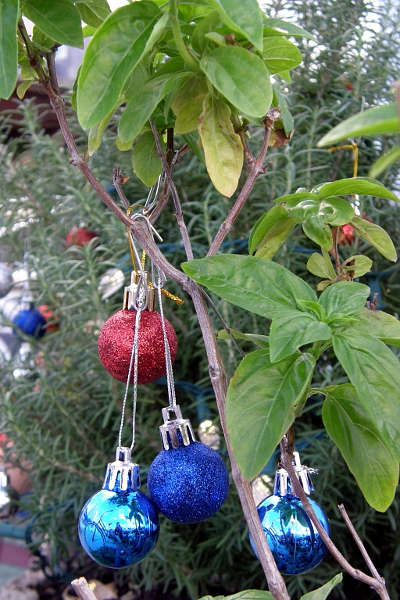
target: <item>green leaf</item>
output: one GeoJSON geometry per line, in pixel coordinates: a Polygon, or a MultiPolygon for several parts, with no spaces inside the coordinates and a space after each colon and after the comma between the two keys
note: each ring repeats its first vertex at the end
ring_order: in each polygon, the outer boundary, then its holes
{"type": "Polygon", "coordinates": [[[305,300],[317,301],[316,295],[312,288],[301,279],[282,266],[271,261],[250,256],[235,255],[220,255],[202,259],[193,260],[182,264],[182,268],[187,275],[199,283],[204,285],[213,292],[225,300],[256,314],[269,318],[280,312],[299,309],[298,300],[305,300]]]}
{"type": "Polygon", "coordinates": [[[120,8],[111,14],[95,33],[89,44],[85,53],[78,81],[77,102],[79,121],[84,129],[92,127],[103,120],[112,109],[120,96],[127,78],[148,50],[147,44],[158,21],[162,14],[153,2],[143,0],[120,8]]]}
{"type": "Polygon", "coordinates": [[[198,145],[198,142],[199,138],[198,134],[194,132],[190,132],[190,133],[182,135],[183,138],[185,142],[190,149],[197,157],[203,164],[204,162],[204,157],[198,145]]]}
{"type": "Polygon", "coordinates": [[[249,354],[242,360],[230,382],[227,394],[226,415],[228,435],[235,458],[245,478],[250,480],[257,476],[266,464],[285,433],[294,420],[296,406],[303,396],[311,379],[316,360],[310,354],[297,354],[274,364],[270,363],[268,350],[259,350],[249,354]]]}
{"type": "Polygon", "coordinates": [[[253,254],[256,249],[273,225],[279,221],[287,217],[287,211],[282,206],[278,205],[279,206],[274,206],[266,213],[259,218],[253,227],[249,237],[248,248],[249,254],[253,254]]]}
{"type": "Polygon", "coordinates": [[[328,198],[329,196],[338,195],[349,195],[360,194],[375,196],[381,198],[387,198],[399,202],[398,197],[392,192],[386,188],[378,181],[373,179],[360,177],[353,177],[355,178],[344,179],[324,184],[318,187],[318,194],[320,199],[328,198]]]}
{"type": "Polygon", "coordinates": [[[0,4],[0,98],[8,99],[14,90],[17,80],[18,58],[17,33],[17,29],[19,6],[19,0],[3,0],[0,4]]]}
{"type": "Polygon", "coordinates": [[[371,177],[376,177],[380,175],[393,164],[400,159],[400,146],[397,146],[386,153],[373,163],[372,167],[370,168],[369,175],[371,177]]]}
{"type": "Polygon", "coordinates": [[[111,11],[109,6],[107,0],[75,0],[75,4],[79,11],[83,21],[89,25],[95,28],[99,27],[102,23],[107,17],[111,11]]]}
{"type": "Polygon", "coordinates": [[[325,222],[323,217],[316,216],[312,216],[302,223],[303,230],[306,235],[313,241],[324,249],[329,251],[333,244],[332,236],[330,227],[325,222]]]}
{"type": "Polygon", "coordinates": [[[332,590],[336,585],[342,581],[343,577],[342,572],[333,577],[333,579],[316,590],[310,592],[305,594],[306,595],[301,596],[300,600],[326,600],[326,599],[332,590]]]}
{"type": "Polygon", "coordinates": [[[134,93],[131,97],[121,117],[118,127],[118,135],[123,144],[133,140],[138,136],[144,125],[146,123],[163,96],[163,90],[164,84],[156,79],[148,82],[134,93]]]}
{"type": "Polygon", "coordinates": [[[218,11],[214,11],[208,15],[201,20],[196,26],[193,32],[191,40],[192,44],[192,48],[200,55],[203,55],[204,51],[208,44],[207,34],[215,30],[220,21],[220,17],[218,11]]]}
{"type": "Polygon", "coordinates": [[[25,80],[19,85],[18,86],[16,91],[17,95],[20,100],[23,100],[24,97],[26,92],[35,81],[36,80],[25,80]]]}
{"type": "Polygon", "coordinates": [[[317,145],[319,147],[327,146],[340,141],[344,139],[353,138],[364,135],[378,135],[386,133],[398,133],[399,129],[399,123],[396,103],[394,102],[385,105],[372,108],[347,119],[334,128],[319,141],[317,145]]]}
{"type": "Polygon", "coordinates": [[[353,272],[353,277],[360,277],[370,271],[373,263],[371,259],[363,255],[354,255],[345,260],[342,265],[342,269],[344,273],[351,271],[353,272]],[[348,264],[353,262],[355,264],[348,264]]]}
{"type": "Polygon", "coordinates": [[[83,39],[80,14],[78,10],[71,0],[24,0],[23,7],[23,14],[37,25],[38,28],[47,36],[61,44],[76,47],[83,47],[83,39]]]}
{"type": "Polygon", "coordinates": [[[245,590],[232,595],[226,596],[226,600],[273,600],[273,596],[271,592],[251,589],[252,590],[245,590]]]}
{"type": "Polygon", "coordinates": [[[134,171],[141,181],[148,187],[150,187],[156,183],[162,171],[162,164],[161,160],[157,154],[154,137],[152,131],[147,131],[142,134],[135,145],[133,151],[132,161],[134,171]]]}
{"type": "Polygon", "coordinates": [[[99,124],[93,127],[89,130],[88,137],[88,148],[89,156],[92,156],[96,150],[100,147],[101,143],[102,136],[113,114],[114,108],[99,124]]]}
{"type": "Polygon", "coordinates": [[[203,109],[199,121],[199,133],[204,151],[207,170],[211,180],[217,190],[225,196],[230,197],[236,191],[243,164],[243,148],[240,137],[234,130],[230,117],[231,113],[229,106],[224,102],[216,99],[211,94],[205,98],[203,109]]]}
{"type": "Polygon", "coordinates": [[[202,112],[204,99],[208,93],[208,88],[206,78],[203,74],[196,74],[186,80],[174,98],[171,104],[171,108],[177,116],[175,124],[175,132],[178,134],[185,134],[197,129],[199,118],[202,112]]]}
{"type": "Polygon", "coordinates": [[[261,58],[241,47],[230,46],[216,48],[211,54],[204,57],[200,62],[200,66],[217,90],[223,94],[227,100],[241,111],[251,116],[258,117],[265,116],[272,103],[272,89],[267,68],[261,58]]]}
{"type": "Polygon", "coordinates": [[[262,14],[259,6],[257,0],[208,0],[208,4],[218,11],[222,22],[229,27],[245,36],[259,51],[262,51],[262,39],[263,33],[262,18],[262,14]]]}
{"type": "Polygon", "coordinates": [[[400,321],[395,317],[382,311],[363,308],[358,314],[357,312],[358,322],[351,326],[351,330],[360,333],[367,333],[379,339],[386,344],[398,347],[400,347],[400,321]]]}
{"type": "MultiPolygon", "coordinates": [[[[265,348],[269,349],[269,337],[264,335],[258,334],[251,334],[243,333],[239,331],[229,328],[231,335],[236,339],[240,339],[253,342],[255,344],[260,348],[265,348]]],[[[230,340],[230,336],[228,334],[225,330],[220,330],[217,335],[217,339],[230,340]]]]}
{"type": "Polygon", "coordinates": [[[313,253],[309,259],[307,263],[307,269],[313,274],[319,277],[332,279],[336,279],[336,274],[334,270],[331,262],[328,256],[328,261],[321,254],[317,253],[313,253]]]}
{"type": "Polygon", "coordinates": [[[377,225],[359,217],[354,217],[350,224],[360,236],[372,245],[386,258],[394,262],[397,260],[397,253],[393,243],[389,236],[384,229],[377,225]]]}
{"type": "Polygon", "coordinates": [[[319,299],[319,303],[325,310],[328,318],[338,313],[342,313],[348,316],[354,315],[360,311],[364,306],[370,294],[370,288],[363,284],[355,282],[346,282],[334,283],[322,293],[319,299]]]}
{"type": "Polygon", "coordinates": [[[275,201],[277,203],[291,203],[292,208],[294,206],[303,200],[308,199],[319,200],[319,196],[311,192],[305,191],[303,187],[302,191],[296,192],[296,193],[283,196],[276,198],[275,201]]]}
{"type": "Polygon", "coordinates": [[[52,39],[47,36],[36,26],[33,26],[32,40],[37,48],[44,52],[51,52],[51,50],[56,44],[55,40],[52,39]]]}
{"type": "Polygon", "coordinates": [[[264,30],[264,35],[284,35],[294,37],[303,37],[317,42],[315,36],[298,26],[280,19],[276,18],[263,18],[264,30]]]}
{"type": "MultiPolygon", "coordinates": [[[[280,111],[283,125],[286,136],[289,137],[294,128],[294,123],[292,115],[288,109],[286,99],[273,84],[273,105],[278,106],[280,111]]],[[[279,74],[282,76],[282,73],[279,74]]]]}
{"type": "Polygon", "coordinates": [[[305,311],[316,317],[320,321],[324,321],[325,323],[326,315],[324,308],[317,302],[310,301],[299,300],[298,303],[301,308],[305,309],[305,311]]]}
{"type": "Polygon", "coordinates": [[[393,453],[384,442],[374,422],[361,403],[353,385],[346,384],[330,387],[322,408],[322,416],[325,427],[328,433],[338,447],[357,482],[367,502],[375,509],[382,512],[386,510],[393,501],[399,476],[398,462],[393,453]]]}
{"type": "Polygon", "coordinates": [[[263,45],[262,56],[269,71],[272,74],[291,69],[299,65],[302,61],[301,53],[295,45],[284,37],[280,36],[280,37],[275,36],[273,37],[268,37],[263,39],[263,45]]]}
{"type": "Polygon", "coordinates": [[[380,435],[396,454],[397,459],[400,459],[400,404],[399,400],[400,378],[400,363],[391,350],[381,341],[366,332],[362,334],[350,330],[333,336],[333,346],[334,352],[355,388],[364,407],[373,420],[378,429],[380,435]]]}
{"type": "Polygon", "coordinates": [[[286,238],[295,225],[295,221],[288,217],[280,220],[273,225],[269,230],[261,242],[255,254],[255,256],[266,259],[272,259],[277,251],[284,242],[286,238]]]}
{"type": "Polygon", "coordinates": [[[270,356],[272,364],[291,355],[303,345],[317,341],[330,339],[332,335],[332,331],[326,323],[320,322],[313,314],[297,311],[280,312],[273,318],[270,330],[269,340],[270,344],[270,356]]]}

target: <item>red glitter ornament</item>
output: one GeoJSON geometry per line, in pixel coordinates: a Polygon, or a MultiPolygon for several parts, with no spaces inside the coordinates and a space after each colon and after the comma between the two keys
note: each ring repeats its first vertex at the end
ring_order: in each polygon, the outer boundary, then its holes
{"type": "Polygon", "coordinates": [[[74,245],[77,246],[82,246],[87,244],[93,239],[98,237],[98,234],[94,232],[88,230],[84,227],[75,227],[67,234],[66,239],[66,246],[69,247],[74,245]]]}
{"type": "MultiPolygon", "coordinates": [[[[100,359],[105,369],[117,380],[127,382],[135,328],[136,311],[124,309],[119,311],[110,317],[103,326],[98,339],[98,351],[100,359]]],[[[141,315],[138,338],[138,384],[148,383],[156,380],[166,374],[166,366],[161,315],[155,311],[144,310],[141,315]]],[[[173,363],[177,352],[177,339],[175,331],[167,319],[164,319],[165,327],[170,350],[171,359],[173,363]]],[[[133,384],[133,368],[129,382],[133,384]]]]}

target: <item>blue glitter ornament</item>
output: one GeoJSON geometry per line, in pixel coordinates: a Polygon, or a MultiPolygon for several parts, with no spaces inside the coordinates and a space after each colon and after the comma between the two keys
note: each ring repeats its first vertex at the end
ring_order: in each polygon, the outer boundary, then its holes
{"type": "Polygon", "coordinates": [[[46,332],[46,319],[39,311],[33,308],[33,304],[28,307],[30,308],[24,308],[17,313],[12,319],[12,322],[15,327],[14,329],[15,333],[21,332],[27,335],[37,338],[43,337],[46,332]]]}
{"type": "MultiPolygon", "coordinates": [[[[280,469],[276,474],[275,478],[274,493],[263,500],[257,507],[258,513],[266,539],[273,555],[279,571],[284,574],[296,574],[305,573],[317,567],[326,555],[327,549],[321,537],[305,511],[300,500],[291,489],[290,480],[285,469],[280,469]]],[[[313,490],[307,467],[301,466],[298,453],[294,452],[295,470],[304,490],[308,494],[313,490]]],[[[308,500],[313,508],[318,519],[329,536],[330,529],[328,520],[323,510],[316,502],[309,498],[308,500]]],[[[257,554],[251,535],[250,540],[253,551],[257,554]]]]}
{"type": "Polygon", "coordinates": [[[182,418],[180,407],[176,405],[172,408],[163,409],[164,424],[159,428],[164,448],[150,466],[147,483],[150,497],[161,513],[171,520],[180,523],[191,524],[203,521],[215,514],[224,502],[228,493],[229,483],[229,478],[227,470],[223,461],[217,452],[208,446],[195,440],[190,421],[182,418]],[[169,421],[169,413],[172,409],[177,418],[169,421]]]}
{"type": "Polygon", "coordinates": [[[139,466],[131,461],[131,448],[117,447],[117,461],[108,464],[103,488],[88,500],[81,511],[78,524],[78,532],[82,546],[92,559],[103,566],[117,569],[126,567],[140,562],[151,552],[157,541],[159,533],[159,520],[157,511],[150,499],[138,489],[140,485],[139,466]]]}

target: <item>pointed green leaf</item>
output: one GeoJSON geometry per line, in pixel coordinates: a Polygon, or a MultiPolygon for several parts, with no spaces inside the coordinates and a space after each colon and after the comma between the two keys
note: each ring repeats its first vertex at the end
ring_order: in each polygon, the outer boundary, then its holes
{"type": "Polygon", "coordinates": [[[89,156],[92,156],[96,150],[100,147],[101,143],[102,136],[114,112],[114,108],[99,124],[93,127],[89,130],[88,137],[88,148],[89,156]]]}
{"type": "Polygon", "coordinates": [[[397,252],[391,239],[384,229],[377,225],[359,217],[354,217],[350,224],[354,228],[358,235],[375,247],[384,257],[394,262],[397,260],[397,252]]]}
{"type": "Polygon", "coordinates": [[[307,263],[307,269],[313,274],[319,277],[332,279],[336,278],[336,274],[333,268],[331,261],[327,261],[321,254],[317,253],[313,253],[309,259],[307,263]]]}
{"type": "Polygon", "coordinates": [[[181,265],[184,272],[197,282],[206,286],[213,292],[225,300],[252,312],[270,318],[279,312],[299,309],[298,300],[305,300],[317,301],[316,295],[312,288],[301,279],[282,266],[271,261],[250,256],[235,255],[220,255],[202,259],[192,260],[181,265]]]}
{"type": "Polygon", "coordinates": [[[342,269],[344,273],[349,272],[349,271],[353,272],[353,277],[360,277],[370,271],[373,263],[371,259],[363,255],[354,255],[345,260],[342,265],[342,269]],[[353,262],[355,264],[349,264],[353,262]]]}
{"type": "Polygon", "coordinates": [[[0,4],[0,98],[8,99],[14,90],[17,80],[17,70],[18,66],[17,57],[18,53],[17,46],[17,29],[19,5],[19,0],[4,0],[0,4]]]}
{"type": "Polygon", "coordinates": [[[237,187],[243,164],[243,148],[240,137],[234,130],[230,117],[231,113],[230,109],[226,103],[208,95],[204,101],[203,109],[199,121],[199,133],[204,151],[207,170],[211,180],[217,190],[222,194],[228,197],[232,196],[237,187]]]}
{"type": "Polygon", "coordinates": [[[338,195],[348,195],[361,194],[374,196],[393,200],[397,202],[399,201],[398,197],[392,192],[383,186],[379,181],[368,178],[358,177],[353,177],[355,178],[344,179],[324,184],[318,187],[318,194],[320,199],[328,198],[329,196],[338,195]]]}
{"type": "Polygon", "coordinates": [[[315,36],[305,30],[301,27],[277,18],[263,18],[264,30],[264,35],[284,35],[294,37],[303,37],[317,42],[315,36]]]}
{"type": "Polygon", "coordinates": [[[173,101],[171,103],[171,108],[177,117],[184,108],[188,100],[193,100],[200,97],[204,98],[208,91],[207,81],[205,76],[202,74],[196,74],[189,77],[181,86],[174,97],[173,101]]]}
{"type": "MultiPolygon", "coordinates": [[[[294,123],[292,115],[288,109],[286,100],[283,94],[273,85],[273,102],[274,106],[278,106],[281,114],[282,120],[283,125],[286,136],[289,137],[294,128],[294,123]]],[[[280,74],[282,77],[282,72],[280,74]]]]}
{"type": "Polygon", "coordinates": [[[393,501],[399,477],[398,461],[384,442],[374,422],[361,403],[353,385],[346,384],[330,387],[323,405],[322,416],[325,427],[328,433],[340,450],[351,472],[354,476],[367,502],[378,511],[385,511],[393,501]]]}
{"type": "Polygon", "coordinates": [[[323,217],[314,216],[304,221],[302,225],[304,233],[313,241],[324,249],[329,251],[333,244],[332,236],[330,227],[325,222],[323,217]]]}
{"type": "Polygon", "coordinates": [[[324,308],[328,318],[338,313],[342,313],[348,316],[354,315],[360,311],[364,306],[370,294],[370,288],[363,284],[355,282],[349,282],[345,281],[336,283],[330,286],[320,296],[319,301],[320,305],[324,308]]]}
{"type": "Polygon", "coordinates": [[[185,106],[180,112],[176,120],[174,129],[176,134],[186,134],[193,131],[197,130],[199,122],[199,119],[203,109],[204,97],[199,97],[188,102],[185,106]]]}
{"type": "Polygon", "coordinates": [[[78,10],[71,0],[24,0],[23,7],[23,14],[36,24],[39,29],[47,36],[61,44],[76,47],[83,47],[83,39],[80,14],[78,10]]]}
{"type": "Polygon", "coordinates": [[[287,211],[282,206],[278,205],[279,206],[274,206],[266,213],[260,217],[253,227],[249,237],[248,248],[249,254],[252,254],[274,224],[287,217],[287,211]]]}
{"type": "Polygon", "coordinates": [[[272,89],[268,71],[262,59],[242,47],[232,46],[218,47],[210,54],[204,57],[200,62],[200,66],[217,90],[223,94],[227,100],[241,111],[251,116],[258,117],[265,116],[272,103],[272,89]]]}
{"type": "Polygon", "coordinates": [[[399,160],[400,160],[400,146],[397,146],[386,153],[373,163],[372,167],[370,168],[369,175],[371,177],[376,177],[380,175],[393,164],[399,160]]]}
{"type": "Polygon", "coordinates": [[[301,53],[295,45],[284,37],[282,36],[276,36],[272,37],[263,38],[263,45],[262,56],[269,71],[272,74],[291,69],[299,65],[302,61],[301,53]]]}
{"type": "Polygon", "coordinates": [[[318,142],[317,146],[321,147],[335,143],[344,139],[353,138],[363,135],[380,135],[386,133],[398,133],[399,129],[399,122],[396,103],[394,102],[385,105],[372,108],[347,119],[334,128],[328,133],[318,142]]]}
{"type": "MultiPolygon", "coordinates": [[[[238,331],[230,328],[229,330],[232,336],[236,339],[240,339],[250,341],[257,345],[260,348],[264,348],[269,349],[269,337],[264,335],[258,334],[249,334],[238,331]]],[[[220,330],[217,335],[217,339],[228,340],[231,338],[225,330],[220,330]]]]}
{"type": "Polygon", "coordinates": [[[22,100],[24,97],[26,92],[35,81],[36,80],[25,80],[18,86],[16,92],[19,99],[22,100]]]}
{"type": "Polygon", "coordinates": [[[183,134],[182,136],[185,142],[190,149],[197,157],[203,164],[204,162],[204,157],[200,149],[198,144],[199,138],[198,134],[195,132],[191,132],[187,134],[183,134]]]}
{"type": "Polygon", "coordinates": [[[245,36],[258,50],[262,51],[262,37],[263,33],[262,18],[262,14],[259,6],[257,0],[208,0],[208,2],[219,14],[222,22],[229,27],[245,36]]]}
{"type": "Polygon", "coordinates": [[[152,114],[157,105],[163,97],[163,90],[164,84],[156,79],[148,82],[134,93],[131,97],[121,117],[118,127],[118,135],[123,144],[133,140],[138,136],[144,125],[152,114]]]}
{"type": "Polygon", "coordinates": [[[288,217],[280,220],[273,225],[269,230],[261,242],[255,254],[255,256],[267,259],[272,259],[285,240],[288,235],[295,225],[295,221],[288,217]]]}
{"type": "Polygon", "coordinates": [[[332,331],[326,323],[321,322],[313,315],[309,313],[297,311],[280,312],[273,318],[270,330],[269,340],[270,344],[270,354],[271,362],[275,363],[291,355],[303,345],[317,341],[330,339],[332,335],[332,331]]]}
{"type": "Polygon", "coordinates": [[[300,202],[307,199],[312,199],[318,201],[320,196],[311,192],[305,191],[303,187],[302,191],[297,192],[293,194],[282,196],[275,199],[275,202],[280,203],[290,203],[291,207],[293,207],[300,202]]]}
{"type": "Polygon", "coordinates": [[[111,11],[109,6],[107,0],[75,0],[75,4],[81,14],[82,20],[90,26],[96,28],[100,26],[110,13],[111,11]]]}
{"type": "Polygon", "coordinates": [[[316,360],[310,354],[297,354],[274,364],[270,363],[268,350],[258,350],[247,355],[240,364],[230,382],[227,395],[226,415],[228,434],[232,449],[239,467],[246,479],[250,480],[257,476],[269,459],[285,433],[294,420],[296,406],[303,396],[311,379],[316,360]]]}
{"type": "Polygon", "coordinates": [[[367,308],[363,308],[356,316],[359,318],[358,322],[351,326],[351,331],[355,331],[359,333],[367,333],[379,339],[386,344],[398,347],[400,347],[400,321],[394,316],[379,310],[371,310],[367,308]]]}
{"type": "Polygon", "coordinates": [[[208,41],[206,37],[207,33],[214,31],[220,21],[220,17],[218,11],[214,11],[202,19],[196,26],[193,32],[191,41],[193,49],[200,55],[202,55],[206,47],[207,47],[208,41]]]}
{"type": "Polygon", "coordinates": [[[381,341],[367,333],[363,334],[349,330],[344,333],[333,335],[333,350],[355,388],[358,396],[377,427],[380,435],[395,453],[397,458],[400,459],[400,402],[399,398],[400,380],[400,363],[391,350],[381,341]]]}
{"type": "Polygon", "coordinates": [[[226,596],[226,600],[274,600],[271,592],[259,590],[255,590],[251,589],[252,590],[244,590],[232,595],[226,596]]]}
{"type": "Polygon", "coordinates": [[[133,167],[135,173],[147,187],[150,187],[156,183],[162,171],[162,164],[161,160],[157,154],[153,133],[150,130],[141,135],[134,147],[132,159],[133,167]]]}
{"type": "Polygon", "coordinates": [[[148,50],[147,44],[162,13],[153,2],[143,0],[120,8],[111,14],[95,33],[85,53],[78,81],[77,102],[79,121],[84,129],[92,127],[106,117],[119,98],[127,78],[148,50]]]}
{"type": "Polygon", "coordinates": [[[316,590],[310,592],[305,594],[306,595],[301,596],[300,600],[326,600],[332,590],[336,585],[342,581],[343,577],[342,572],[333,577],[333,579],[316,590]]]}

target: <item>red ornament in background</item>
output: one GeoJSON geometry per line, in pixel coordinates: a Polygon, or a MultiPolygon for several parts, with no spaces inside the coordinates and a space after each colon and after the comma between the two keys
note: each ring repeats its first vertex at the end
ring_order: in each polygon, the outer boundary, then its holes
{"type": "Polygon", "coordinates": [[[37,310],[46,320],[47,324],[50,320],[51,324],[46,326],[46,330],[47,332],[57,330],[58,328],[58,320],[57,316],[55,316],[52,310],[46,305],[40,305],[37,310]]]}
{"type": "Polygon", "coordinates": [[[350,224],[346,224],[342,226],[342,230],[344,235],[344,239],[340,242],[342,245],[351,244],[355,239],[355,235],[353,227],[352,228],[350,224]]]}
{"type": "MultiPolygon", "coordinates": [[[[123,382],[127,381],[134,337],[136,311],[124,309],[117,312],[108,319],[101,330],[98,340],[98,351],[100,359],[105,369],[116,379],[123,382]]],[[[148,383],[156,380],[165,375],[166,371],[166,365],[161,316],[158,312],[146,310],[141,313],[138,338],[138,384],[148,383]]],[[[170,351],[171,359],[173,363],[177,352],[177,336],[172,326],[167,319],[164,320],[170,351]]],[[[133,383],[133,367],[132,369],[130,383],[133,383]]]]}
{"type": "Polygon", "coordinates": [[[75,227],[67,234],[66,239],[66,246],[69,247],[74,245],[78,246],[82,246],[87,244],[94,238],[98,237],[97,233],[90,231],[84,227],[75,227]]]}

